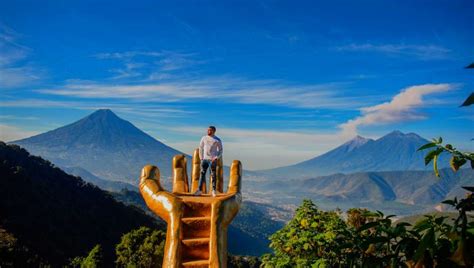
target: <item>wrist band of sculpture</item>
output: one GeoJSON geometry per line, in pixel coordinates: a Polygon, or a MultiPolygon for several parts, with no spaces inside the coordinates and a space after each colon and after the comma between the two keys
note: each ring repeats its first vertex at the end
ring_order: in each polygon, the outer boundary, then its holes
{"type": "Polygon", "coordinates": [[[155,166],[147,165],[142,170],[139,189],[147,205],[154,213],[167,222],[167,230],[163,261],[163,267],[227,267],[227,227],[238,212],[242,200],[241,191],[241,185],[242,169],[240,161],[234,160],[231,165],[229,183],[227,193],[223,193],[223,166],[221,158],[217,162],[216,181],[218,194],[214,197],[207,193],[205,183],[202,188],[203,195],[197,197],[192,194],[197,190],[200,173],[200,162],[198,149],[196,149],[193,156],[191,190],[188,183],[186,159],[184,155],[176,155],[173,159],[173,188],[171,193],[166,191],[160,184],[160,170],[155,166]]]}

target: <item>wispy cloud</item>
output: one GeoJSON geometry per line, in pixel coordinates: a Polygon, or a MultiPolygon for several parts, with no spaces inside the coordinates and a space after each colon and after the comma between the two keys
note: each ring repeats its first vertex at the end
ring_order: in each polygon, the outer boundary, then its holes
{"type": "MultiPolygon", "coordinates": [[[[84,110],[88,110],[93,111],[99,109],[113,109],[115,112],[143,117],[154,118],[174,118],[188,116],[197,112],[178,106],[171,107],[167,106],[162,106],[155,104],[147,104],[136,102],[133,106],[128,103],[116,103],[102,102],[66,101],[59,101],[39,99],[23,99],[21,100],[16,100],[0,101],[0,107],[31,108],[39,108],[43,109],[60,108],[84,110]]],[[[9,118],[5,115],[5,119],[9,118]]]]}
{"type": "Polygon", "coordinates": [[[0,23],[0,88],[12,88],[22,86],[38,80],[40,79],[43,72],[37,68],[34,68],[27,58],[30,52],[30,49],[18,43],[18,39],[20,38],[20,34],[17,33],[12,29],[5,25],[0,23]]]}
{"type": "Polygon", "coordinates": [[[185,53],[167,52],[163,58],[157,62],[155,63],[160,66],[160,70],[163,71],[171,71],[188,68],[189,67],[198,64],[204,63],[206,61],[199,61],[192,58],[196,55],[192,53],[185,53]]]}
{"type": "Polygon", "coordinates": [[[362,44],[351,44],[337,47],[336,50],[340,51],[359,52],[374,52],[381,53],[389,55],[400,55],[413,56],[425,60],[429,60],[444,59],[449,57],[450,50],[446,48],[440,46],[434,45],[418,45],[396,44],[377,44],[366,43],[362,44]]]}
{"type": "Polygon", "coordinates": [[[386,124],[425,119],[427,117],[419,112],[419,108],[427,104],[423,97],[436,93],[449,91],[454,89],[457,85],[453,84],[425,84],[421,85],[413,86],[403,89],[400,93],[395,96],[388,102],[373,106],[365,107],[361,109],[362,115],[348,121],[340,125],[340,127],[345,136],[353,136],[357,134],[357,128],[361,126],[386,124]]]}
{"type": "Polygon", "coordinates": [[[195,59],[196,54],[192,53],[184,53],[172,51],[128,51],[124,52],[111,52],[95,54],[94,57],[101,60],[111,60],[118,61],[120,66],[109,70],[110,72],[115,74],[111,79],[139,78],[147,80],[159,80],[169,76],[171,72],[188,68],[195,65],[205,63],[205,61],[195,59]]]}
{"type": "Polygon", "coordinates": [[[112,79],[116,79],[133,78],[142,76],[142,72],[138,71],[144,66],[145,66],[145,63],[130,62],[126,62],[121,68],[117,68],[111,69],[109,71],[116,74],[112,78],[112,79]]]}
{"type": "Polygon", "coordinates": [[[39,118],[38,117],[30,116],[25,116],[7,115],[0,115],[0,120],[39,120],[39,118]]]}
{"type": "Polygon", "coordinates": [[[162,52],[150,51],[128,51],[124,52],[108,52],[95,54],[94,56],[99,59],[128,59],[139,56],[154,57],[162,57],[163,53],[162,52]]]}
{"type": "Polygon", "coordinates": [[[168,82],[136,85],[122,84],[116,85],[93,83],[70,83],[61,88],[36,90],[40,93],[80,98],[145,100],[159,102],[195,101],[204,100],[216,100],[233,103],[256,104],[264,104],[300,108],[354,109],[362,106],[372,99],[367,96],[362,97],[352,96],[347,96],[348,83],[334,83],[307,85],[291,84],[276,80],[249,80],[225,77],[221,78],[210,78],[182,80],[178,79],[168,82]]]}

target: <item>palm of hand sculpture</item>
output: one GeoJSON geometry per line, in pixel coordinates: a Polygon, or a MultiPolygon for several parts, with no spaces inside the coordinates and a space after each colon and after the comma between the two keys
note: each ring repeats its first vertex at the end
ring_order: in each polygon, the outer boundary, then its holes
{"type": "Polygon", "coordinates": [[[200,171],[199,152],[196,148],[193,157],[191,190],[189,189],[186,160],[185,155],[178,155],[173,158],[173,188],[172,193],[166,191],[160,184],[160,170],[155,166],[147,165],[142,170],[139,189],[148,207],[161,218],[167,222],[167,233],[162,267],[227,267],[227,227],[238,212],[242,200],[241,193],[241,183],[242,169],[240,161],[234,160],[231,166],[229,183],[227,193],[223,193],[223,167],[222,160],[218,161],[216,178],[218,194],[215,198],[206,193],[206,185],[200,190],[204,193],[201,197],[191,195],[197,190],[200,171]]]}

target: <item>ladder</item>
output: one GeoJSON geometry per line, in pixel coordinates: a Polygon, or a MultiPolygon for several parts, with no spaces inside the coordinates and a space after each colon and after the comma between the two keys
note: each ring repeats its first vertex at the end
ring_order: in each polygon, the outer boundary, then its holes
{"type": "Polygon", "coordinates": [[[148,207],[156,214],[167,222],[167,233],[163,261],[163,267],[227,267],[227,227],[238,212],[242,200],[241,193],[241,183],[242,169],[240,161],[234,160],[231,166],[229,182],[227,193],[223,193],[223,165],[220,159],[217,165],[216,187],[218,194],[214,197],[207,193],[205,184],[201,190],[203,194],[197,197],[192,194],[197,190],[200,171],[200,162],[198,149],[196,149],[193,156],[191,188],[189,187],[187,171],[186,172],[187,163],[185,155],[176,155],[173,159],[173,192],[168,192],[161,186],[159,169],[155,166],[147,165],[142,170],[139,187],[142,195],[148,207]]]}

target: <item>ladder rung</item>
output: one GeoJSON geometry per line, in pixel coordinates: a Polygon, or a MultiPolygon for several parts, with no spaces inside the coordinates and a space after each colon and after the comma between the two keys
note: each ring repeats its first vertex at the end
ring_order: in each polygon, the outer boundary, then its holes
{"type": "Polygon", "coordinates": [[[204,244],[208,244],[210,240],[209,238],[192,238],[190,239],[182,239],[182,242],[187,246],[200,245],[204,244]]]}
{"type": "Polygon", "coordinates": [[[187,267],[193,267],[198,266],[196,267],[203,266],[208,266],[209,264],[209,260],[195,260],[191,261],[186,261],[182,263],[182,266],[187,267]]]}
{"type": "Polygon", "coordinates": [[[210,221],[211,217],[185,217],[187,218],[182,218],[182,221],[186,223],[198,221],[210,221]]]}

